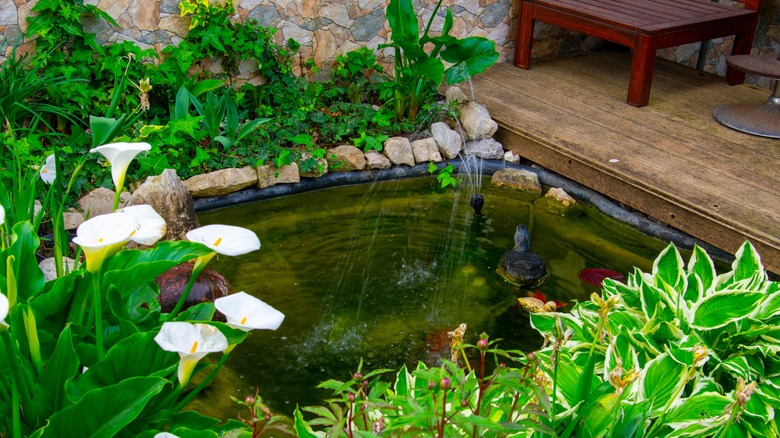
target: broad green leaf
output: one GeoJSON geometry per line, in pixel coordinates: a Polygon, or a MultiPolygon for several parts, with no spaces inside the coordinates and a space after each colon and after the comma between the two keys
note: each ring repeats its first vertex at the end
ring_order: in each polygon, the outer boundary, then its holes
{"type": "Polygon", "coordinates": [[[610,295],[619,295],[627,307],[634,309],[641,309],[641,300],[639,290],[636,288],[630,287],[624,284],[617,282],[613,279],[608,278],[603,281],[602,286],[610,295]]]}
{"type": "Polygon", "coordinates": [[[35,255],[40,241],[30,221],[20,222],[13,226],[10,246],[0,253],[0,275],[4,281],[0,281],[0,291],[8,295],[6,280],[8,276],[6,261],[10,255],[14,258],[12,264],[13,274],[16,280],[17,298],[20,303],[25,303],[43,289],[44,283],[44,276],[39,266],[35,255]]]}
{"type": "Polygon", "coordinates": [[[99,388],[89,392],[78,402],[52,415],[43,433],[42,438],[59,438],[68,436],[98,438],[114,436],[139,415],[150,399],[160,392],[167,380],[157,377],[132,377],[114,385],[99,388]]]}
{"type": "Polygon", "coordinates": [[[734,273],[732,280],[736,282],[753,278],[755,275],[759,275],[762,280],[764,279],[764,271],[761,262],[760,256],[751,243],[746,241],[740,248],[735,255],[735,259],[732,265],[734,273]]]}
{"type": "Polygon", "coordinates": [[[682,423],[692,421],[702,421],[710,418],[719,416],[723,414],[727,405],[733,401],[729,398],[720,394],[711,393],[709,394],[703,394],[695,395],[683,400],[681,404],[675,407],[666,415],[664,419],[666,423],[682,423]]]}
{"type": "Polygon", "coordinates": [[[736,320],[747,317],[756,311],[756,304],[766,296],[763,293],[746,291],[722,291],[711,295],[705,298],[695,305],[693,311],[693,318],[692,325],[697,328],[704,329],[712,329],[722,327],[736,320]]]}
{"type": "Polygon", "coordinates": [[[659,255],[654,262],[652,274],[657,280],[661,280],[679,291],[683,290],[679,287],[685,277],[683,268],[684,264],[682,257],[674,244],[669,244],[659,255]]]}
{"type": "Polygon", "coordinates": [[[299,438],[318,438],[318,435],[314,433],[312,429],[305,420],[299,408],[296,406],[294,413],[294,427],[297,434],[299,438]]]}
{"type": "Polygon", "coordinates": [[[66,382],[77,375],[79,368],[79,359],[74,349],[70,326],[66,326],[60,334],[53,354],[46,364],[42,373],[35,385],[33,398],[38,418],[45,419],[66,406],[67,400],[65,388],[66,382]]]}
{"type": "Polygon", "coordinates": [[[392,41],[405,49],[411,46],[417,46],[419,31],[417,19],[411,0],[391,0],[388,5],[386,11],[387,19],[391,29],[391,41],[392,41]]]}
{"type": "Polygon", "coordinates": [[[73,271],[68,274],[51,281],[47,282],[42,293],[32,299],[29,304],[43,317],[47,318],[52,316],[65,308],[70,302],[71,297],[76,289],[78,283],[83,280],[81,271],[73,271]]]}
{"type": "Polygon", "coordinates": [[[767,320],[775,316],[780,315],[780,292],[775,291],[773,292],[768,292],[768,297],[760,304],[756,313],[755,318],[759,320],[767,320]]]}
{"type": "Polygon", "coordinates": [[[191,94],[196,97],[200,95],[209,91],[213,91],[219,89],[224,88],[225,85],[223,81],[218,79],[208,79],[199,81],[192,86],[191,94]]]}
{"type": "Polygon", "coordinates": [[[472,36],[460,40],[457,44],[448,46],[441,54],[442,59],[453,64],[445,73],[446,83],[453,85],[468,80],[481,73],[495,63],[499,55],[495,48],[495,42],[483,37],[472,36]]]}
{"type": "Polygon", "coordinates": [[[82,375],[70,382],[68,386],[68,395],[72,402],[76,402],[89,393],[100,388],[112,386],[130,378],[154,375],[165,376],[174,372],[179,359],[176,354],[162,350],[154,340],[155,332],[141,332],[119,342],[108,351],[104,360],[91,367],[82,375]]]}
{"type": "Polygon", "coordinates": [[[420,62],[415,63],[412,67],[412,74],[415,76],[420,76],[425,77],[434,82],[438,86],[440,86],[444,75],[444,65],[440,59],[432,57],[425,58],[420,62]]]}
{"type": "Polygon", "coordinates": [[[713,285],[716,277],[716,273],[713,261],[706,252],[706,251],[697,245],[695,245],[688,264],[688,273],[696,276],[699,280],[705,296],[713,285]]]}
{"type": "Polygon", "coordinates": [[[406,365],[404,364],[401,368],[396,375],[396,382],[394,388],[396,395],[402,397],[407,397],[411,395],[411,391],[410,391],[413,386],[413,382],[411,380],[414,378],[408,372],[406,365]]]}
{"type": "Polygon", "coordinates": [[[611,393],[601,397],[594,403],[583,410],[581,426],[586,429],[583,431],[592,436],[604,436],[613,424],[614,420],[617,416],[616,412],[620,407],[620,403],[622,396],[615,393],[611,393]]]}
{"type": "Polygon", "coordinates": [[[643,370],[641,379],[642,381],[645,398],[651,401],[651,409],[655,410],[667,405],[671,400],[679,386],[685,384],[684,377],[686,373],[686,367],[676,361],[665,353],[650,361],[643,370]]]}

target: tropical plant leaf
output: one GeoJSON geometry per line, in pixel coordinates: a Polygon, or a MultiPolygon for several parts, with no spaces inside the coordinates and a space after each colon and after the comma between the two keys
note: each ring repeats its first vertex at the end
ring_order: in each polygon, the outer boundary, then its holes
{"type": "Polygon", "coordinates": [[[457,84],[470,79],[483,72],[488,68],[495,63],[499,55],[495,48],[495,42],[483,37],[472,36],[462,39],[456,44],[450,45],[441,53],[441,57],[446,61],[454,64],[446,70],[445,75],[446,82],[451,85],[457,84]]]}
{"type": "Polygon", "coordinates": [[[700,329],[712,329],[723,327],[732,322],[749,316],[756,311],[756,306],[766,295],[760,292],[742,291],[730,291],[721,291],[706,297],[695,305],[693,311],[694,317],[692,323],[693,326],[700,329]]]}

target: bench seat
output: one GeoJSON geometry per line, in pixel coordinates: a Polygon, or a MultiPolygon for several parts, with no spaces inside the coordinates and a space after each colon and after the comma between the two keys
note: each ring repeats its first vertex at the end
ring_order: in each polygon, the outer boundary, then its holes
{"type": "MultiPolygon", "coordinates": [[[[656,53],[658,49],[727,36],[735,35],[732,54],[750,54],[758,16],[759,0],[747,0],[745,7],[715,3],[708,0],[522,0],[515,54],[515,65],[527,69],[530,64],[534,22],[539,21],[590,35],[632,48],[633,56],[627,102],[636,106],[643,106],[648,104],[656,53]]],[[[728,82],[733,85],[744,82],[745,73],[729,68],[727,75],[728,82]]]]}

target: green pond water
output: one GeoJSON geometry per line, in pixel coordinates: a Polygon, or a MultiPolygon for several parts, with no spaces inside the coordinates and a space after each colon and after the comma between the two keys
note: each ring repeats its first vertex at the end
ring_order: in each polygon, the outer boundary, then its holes
{"type": "Polygon", "coordinates": [[[442,357],[449,357],[449,340],[446,333],[462,323],[468,324],[466,342],[474,344],[483,331],[493,339],[502,338],[501,347],[529,351],[541,346],[541,337],[529,326],[528,315],[518,308],[516,299],[529,293],[505,282],[495,271],[502,254],[513,247],[514,228],[522,222],[530,226],[531,249],[544,259],[551,277],[537,289],[555,301],[585,300],[597,288],[581,281],[577,274],[584,268],[607,268],[626,274],[635,266],[647,271],[666,243],[650,237],[585,205],[563,216],[549,210],[533,196],[483,183],[485,203],[482,217],[476,217],[468,204],[468,190],[440,189],[434,177],[332,188],[201,213],[201,223],[238,225],[255,231],[263,244],[259,251],[240,257],[215,259],[209,264],[230,281],[234,291],[247,291],[283,312],[287,316],[278,331],[254,331],[232,354],[220,379],[201,402],[228,418],[235,418],[236,407],[227,396],[243,398],[257,391],[275,412],[289,414],[298,406],[317,405],[330,394],[314,387],[326,379],[348,380],[362,358],[366,370],[414,365],[419,359],[435,366],[442,357]]]}

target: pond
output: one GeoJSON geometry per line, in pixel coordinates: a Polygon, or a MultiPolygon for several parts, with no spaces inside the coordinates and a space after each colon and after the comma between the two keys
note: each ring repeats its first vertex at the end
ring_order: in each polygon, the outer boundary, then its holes
{"type": "Polygon", "coordinates": [[[495,271],[503,253],[512,248],[516,225],[527,224],[532,238],[530,248],[544,259],[551,276],[537,290],[549,299],[565,303],[585,299],[598,288],[581,280],[578,274],[585,268],[606,268],[626,274],[635,266],[648,271],[654,258],[667,244],[603,214],[594,207],[581,205],[563,215],[536,200],[537,196],[482,184],[485,206],[480,217],[469,207],[467,190],[441,189],[433,176],[325,189],[201,213],[201,224],[222,223],[246,227],[256,232],[262,243],[261,250],[241,257],[216,259],[209,265],[230,280],[233,290],[253,294],[287,315],[278,331],[256,331],[233,352],[223,373],[227,376],[217,392],[208,393],[204,403],[231,410],[228,394],[242,399],[257,390],[275,412],[291,414],[295,407],[319,404],[331,394],[314,388],[328,378],[347,380],[363,360],[363,369],[395,368],[421,360],[434,366],[450,355],[447,333],[462,323],[467,323],[466,342],[474,344],[482,332],[501,339],[500,348],[529,351],[540,347],[541,339],[529,325],[528,314],[518,308],[517,298],[537,291],[521,290],[504,281],[495,271]]]}

